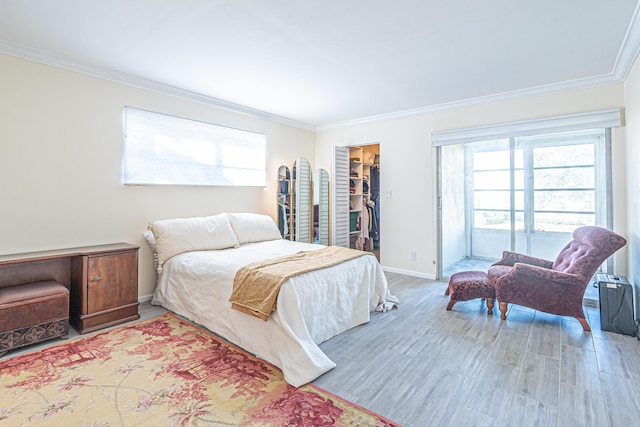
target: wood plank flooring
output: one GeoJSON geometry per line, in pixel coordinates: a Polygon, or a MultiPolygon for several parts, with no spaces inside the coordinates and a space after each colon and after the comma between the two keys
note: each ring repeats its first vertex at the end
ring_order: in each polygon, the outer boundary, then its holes
{"type": "MultiPolygon", "coordinates": [[[[407,427],[442,426],[559,426],[594,426],[627,427],[640,425],[640,342],[636,338],[600,331],[599,309],[587,306],[586,311],[593,333],[584,333],[576,319],[554,316],[517,306],[510,307],[506,321],[500,321],[497,306],[492,317],[487,316],[485,304],[478,300],[457,303],[449,313],[445,309],[449,298],[444,295],[445,283],[391,273],[387,273],[390,289],[401,301],[399,308],[385,313],[372,313],[371,321],[322,343],[320,347],[338,366],[314,381],[316,385],[389,418],[407,427]]],[[[144,303],[140,307],[141,318],[146,319],[165,313],[165,309],[144,303]]],[[[12,352],[6,358],[59,342],[53,341],[12,352]]],[[[78,334],[72,330],[69,338],[77,338],[78,334]]]]}
{"type": "Polygon", "coordinates": [[[486,306],[479,300],[457,303],[449,313],[445,310],[449,298],[443,295],[447,283],[387,273],[390,288],[401,300],[400,308],[386,313],[374,313],[370,322],[324,342],[320,347],[338,366],[313,382],[317,385],[409,427],[436,426],[622,426],[640,425],[640,343],[636,338],[601,331],[598,308],[585,308],[593,333],[584,333],[576,319],[555,316],[518,306],[511,306],[506,321],[501,321],[496,307],[492,317],[486,316],[486,306]]]}

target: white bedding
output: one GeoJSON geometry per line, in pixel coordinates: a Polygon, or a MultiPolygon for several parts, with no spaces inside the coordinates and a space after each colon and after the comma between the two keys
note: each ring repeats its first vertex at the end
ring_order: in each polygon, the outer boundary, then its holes
{"type": "Polygon", "coordinates": [[[397,299],[390,294],[384,274],[375,257],[367,255],[327,268],[307,273],[287,280],[281,288],[277,302],[277,310],[265,321],[232,309],[228,299],[231,293],[234,275],[240,267],[249,263],[305,250],[316,250],[322,246],[281,240],[274,240],[257,243],[242,244],[239,248],[218,250],[189,252],[174,256],[165,263],[152,301],[205,327],[235,344],[282,369],[286,381],[296,387],[311,381],[336,366],[319,348],[318,344],[350,328],[368,321],[372,310],[386,311],[397,303],[397,299]]]}

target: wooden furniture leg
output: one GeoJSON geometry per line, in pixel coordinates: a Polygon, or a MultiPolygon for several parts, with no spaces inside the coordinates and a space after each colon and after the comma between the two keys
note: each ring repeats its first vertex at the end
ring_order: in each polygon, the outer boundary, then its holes
{"type": "Polygon", "coordinates": [[[455,300],[450,300],[446,308],[447,311],[451,311],[453,306],[457,301],[455,300]]]}
{"type": "Polygon", "coordinates": [[[580,323],[582,326],[584,331],[586,332],[590,332],[591,330],[589,325],[586,319],[584,318],[580,318],[576,317],[576,318],[580,323]]]}
{"type": "Polygon", "coordinates": [[[501,318],[502,320],[506,320],[506,315],[508,307],[508,304],[509,303],[500,301],[499,304],[499,309],[501,314],[501,318]]]}
{"type": "Polygon", "coordinates": [[[487,298],[486,301],[487,309],[487,313],[490,317],[491,316],[493,315],[494,303],[494,299],[492,298],[487,298]]]}

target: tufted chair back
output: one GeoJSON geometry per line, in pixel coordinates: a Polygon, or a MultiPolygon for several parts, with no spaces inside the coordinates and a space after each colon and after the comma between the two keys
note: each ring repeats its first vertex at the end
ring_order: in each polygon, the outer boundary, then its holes
{"type": "Polygon", "coordinates": [[[586,226],[576,229],[573,233],[573,241],[569,242],[558,255],[553,264],[552,269],[553,270],[576,275],[588,282],[598,269],[601,264],[613,253],[622,247],[626,244],[626,239],[611,231],[600,227],[592,226],[586,226]]]}

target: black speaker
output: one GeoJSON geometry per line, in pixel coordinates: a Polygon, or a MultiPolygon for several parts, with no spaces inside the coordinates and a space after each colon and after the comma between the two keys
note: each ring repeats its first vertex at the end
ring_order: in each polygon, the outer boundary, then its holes
{"type": "Polygon", "coordinates": [[[604,331],[614,332],[631,336],[636,336],[637,329],[634,315],[633,288],[626,277],[603,274],[596,274],[596,280],[598,285],[599,291],[601,329],[604,331]]]}

